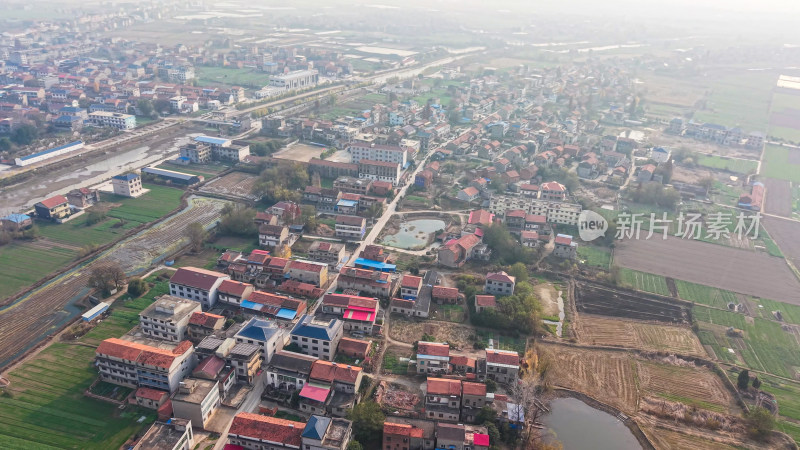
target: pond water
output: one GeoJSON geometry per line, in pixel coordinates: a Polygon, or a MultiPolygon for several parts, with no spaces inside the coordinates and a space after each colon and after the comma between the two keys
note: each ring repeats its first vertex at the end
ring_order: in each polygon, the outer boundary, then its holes
{"type": "Polygon", "coordinates": [[[383,244],[404,249],[412,249],[423,246],[427,244],[431,234],[439,230],[444,230],[446,225],[443,220],[433,219],[419,219],[402,223],[400,229],[396,234],[385,236],[382,242],[383,244]]]}
{"type": "Polygon", "coordinates": [[[572,398],[559,398],[550,403],[550,412],[542,418],[543,424],[548,427],[547,433],[549,439],[561,441],[564,449],[577,450],[641,450],[642,448],[633,434],[621,421],[612,415],[594,408],[579,400],[572,398]]]}

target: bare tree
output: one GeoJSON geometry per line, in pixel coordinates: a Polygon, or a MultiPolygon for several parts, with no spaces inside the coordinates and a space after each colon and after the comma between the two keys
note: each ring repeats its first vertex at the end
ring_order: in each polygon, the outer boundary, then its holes
{"type": "Polygon", "coordinates": [[[197,222],[193,222],[188,224],[185,231],[186,236],[190,239],[190,243],[192,248],[192,251],[196,253],[202,250],[205,241],[207,237],[207,233],[205,229],[201,223],[197,222]]]}
{"type": "Polygon", "coordinates": [[[92,288],[100,290],[105,293],[107,293],[115,289],[119,289],[126,282],[126,276],[119,264],[110,262],[96,266],[92,269],[89,277],[88,284],[92,288]]]}
{"type": "Polygon", "coordinates": [[[538,422],[542,412],[542,403],[539,397],[539,386],[541,380],[538,373],[534,372],[519,379],[510,386],[509,393],[524,414],[525,421],[524,428],[519,438],[519,442],[522,448],[533,448],[540,438],[538,431],[533,425],[538,422]]]}

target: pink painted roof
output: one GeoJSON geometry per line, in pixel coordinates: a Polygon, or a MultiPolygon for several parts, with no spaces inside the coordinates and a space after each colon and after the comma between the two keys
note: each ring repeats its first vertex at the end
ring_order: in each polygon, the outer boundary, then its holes
{"type": "Polygon", "coordinates": [[[330,392],[330,388],[326,388],[318,387],[308,384],[306,384],[302,389],[299,395],[302,397],[306,398],[320,402],[325,402],[330,392]]]}

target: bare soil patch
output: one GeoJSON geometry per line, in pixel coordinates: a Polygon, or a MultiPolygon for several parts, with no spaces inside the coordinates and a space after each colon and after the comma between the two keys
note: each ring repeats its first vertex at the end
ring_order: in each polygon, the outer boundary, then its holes
{"type": "Polygon", "coordinates": [[[708,243],[671,237],[665,240],[658,239],[644,240],[628,240],[620,243],[616,249],[615,260],[619,266],[715,287],[732,291],[796,304],[800,304],[800,284],[783,259],[756,252],[708,243]]]}
{"type": "Polygon", "coordinates": [[[390,332],[390,337],[397,341],[412,344],[422,338],[423,334],[427,334],[433,336],[440,342],[447,342],[461,349],[472,350],[472,341],[469,336],[475,336],[476,332],[474,328],[462,325],[452,323],[440,322],[430,323],[432,322],[411,320],[399,315],[393,315],[391,319],[390,332]]]}
{"type": "Polygon", "coordinates": [[[774,217],[764,217],[761,222],[784,255],[796,268],[800,267],[800,238],[800,222],[774,217]]]}
{"type": "Polygon", "coordinates": [[[647,323],[580,314],[576,326],[577,337],[580,343],[591,345],[610,346],[640,349],[650,351],[659,351],[703,357],[707,356],[702,345],[690,328],[677,326],[647,323]]]}
{"type": "Polygon", "coordinates": [[[640,391],[648,393],[671,400],[705,409],[710,409],[725,413],[731,413],[738,412],[733,396],[727,389],[719,377],[706,368],[693,366],[689,367],[683,367],[666,364],[659,364],[648,361],[637,361],[638,376],[640,391]]]}
{"type": "Polygon", "coordinates": [[[542,306],[542,311],[545,316],[558,316],[559,312],[557,299],[558,297],[558,291],[552,283],[548,282],[535,285],[534,291],[542,306]]]}
{"type": "Polygon", "coordinates": [[[641,427],[643,431],[657,449],[662,450],[733,450],[739,448],[734,446],[702,438],[703,437],[662,428],[641,427]]]}
{"type": "Polygon", "coordinates": [[[232,172],[222,177],[212,180],[201,188],[200,191],[215,194],[231,196],[251,200],[257,200],[257,196],[252,194],[253,187],[257,180],[256,176],[242,172],[232,172]]]}
{"type": "Polygon", "coordinates": [[[601,402],[611,405],[629,414],[636,413],[638,402],[638,393],[636,383],[635,367],[631,357],[623,352],[601,351],[590,349],[583,349],[539,342],[536,346],[539,358],[550,362],[549,370],[552,381],[555,385],[585,393],[601,402]]]}
{"type": "Polygon", "coordinates": [[[307,162],[314,158],[318,158],[325,149],[326,148],[300,143],[295,143],[271,155],[275,158],[295,161],[300,162],[307,162]]]}
{"type": "MultiPolygon", "coordinates": [[[[785,217],[791,217],[792,213],[792,204],[791,183],[786,180],[782,180],[767,178],[763,180],[766,189],[765,208],[765,213],[779,215],[785,217]]],[[[792,163],[792,157],[790,157],[796,153],[792,152],[789,159],[792,163]]],[[[793,163],[800,164],[800,161],[793,163]]]]}

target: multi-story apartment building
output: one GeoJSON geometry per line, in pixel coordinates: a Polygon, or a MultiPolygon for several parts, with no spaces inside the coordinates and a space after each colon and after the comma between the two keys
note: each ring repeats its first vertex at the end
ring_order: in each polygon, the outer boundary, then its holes
{"type": "Polygon", "coordinates": [[[350,267],[346,267],[341,270],[337,280],[337,284],[340,289],[352,289],[360,292],[362,296],[367,296],[383,298],[391,298],[395,290],[396,284],[392,278],[390,273],[350,267]]]}
{"type": "Polygon", "coordinates": [[[94,125],[102,127],[112,127],[121,130],[128,130],[136,127],[136,117],[133,115],[113,112],[99,111],[89,113],[89,122],[94,125]]]}
{"type": "Polygon", "coordinates": [[[402,167],[399,163],[395,162],[368,160],[370,159],[361,159],[358,164],[358,172],[360,178],[390,182],[395,186],[399,183],[402,167]]]}
{"type": "Polygon", "coordinates": [[[347,148],[351,155],[351,162],[358,163],[362,160],[368,160],[382,162],[398,163],[402,167],[406,166],[408,154],[408,149],[402,146],[388,145],[383,145],[361,140],[356,140],[350,144],[347,148]]]}
{"type": "Polygon", "coordinates": [[[217,298],[217,291],[221,283],[225,280],[230,279],[228,275],[222,273],[194,267],[182,267],[177,270],[170,279],[170,295],[178,297],[198,301],[203,307],[203,309],[208,310],[216,304],[217,298]]]}
{"type": "Polygon", "coordinates": [[[135,173],[127,173],[112,177],[112,186],[114,194],[127,197],[137,197],[143,194],[143,189],[140,175],[135,173]]]}
{"type": "Polygon", "coordinates": [[[139,314],[141,332],[147,337],[174,342],[178,342],[186,339],[190,319],[193,313],[201,313],[201,306],[199,302],[169,295],[163,295],[139,314]]]}
{"type": "Polygon", "coordinates": [[[460,411],[462,392],[461,380],[457,380],[428,377],[426,384],[425,408],[426,418],[441,421],[458,422],[460,418],[460,411]]]}
{"type": "Polygon", "coordinates": [[[316,357],[284,350],[279,350],[273,356],[267,367],[266,372],[265,383],[270,386],[279,390],[292,392],[301,390],[307,382],[313,363],[319,359],[316,357]]]}
{"type": "Polygon", "coordinates": [[[313,316],[308,315],[304,315],[295,326],[291,332],[291,342],[298,345],[301,349],[302,353],[313,356],[323,360],[332,361],[336,351],[339,341],[343,334],[343,324],[341,320],[337,319],[332,319],[328,321],[321,321],[315,320],[313,316]]]}
{"type": "Polygon", "coordinates": [[[269,321],[254,317],[249,320],[236,334],[234,337],[237,343],[244,343],[258,346],[261,350],[261,354],[262,360],[265,364],[269,362],[276,351],[282,349],[286,342],[285,332],[273,321],[269,321]]]}
{"type": "Polygon", "coordinates": [[[179,383],[189,374],[195,365],[194,348],[189,341],[183,341],[171,350],[164,349],[115,338],[110,338],[103,341],[96,349],[95,365],[99,371],[100,379],[111,383],[130,387],[145,386],[173,392],[179,387],[179,383]]]}

